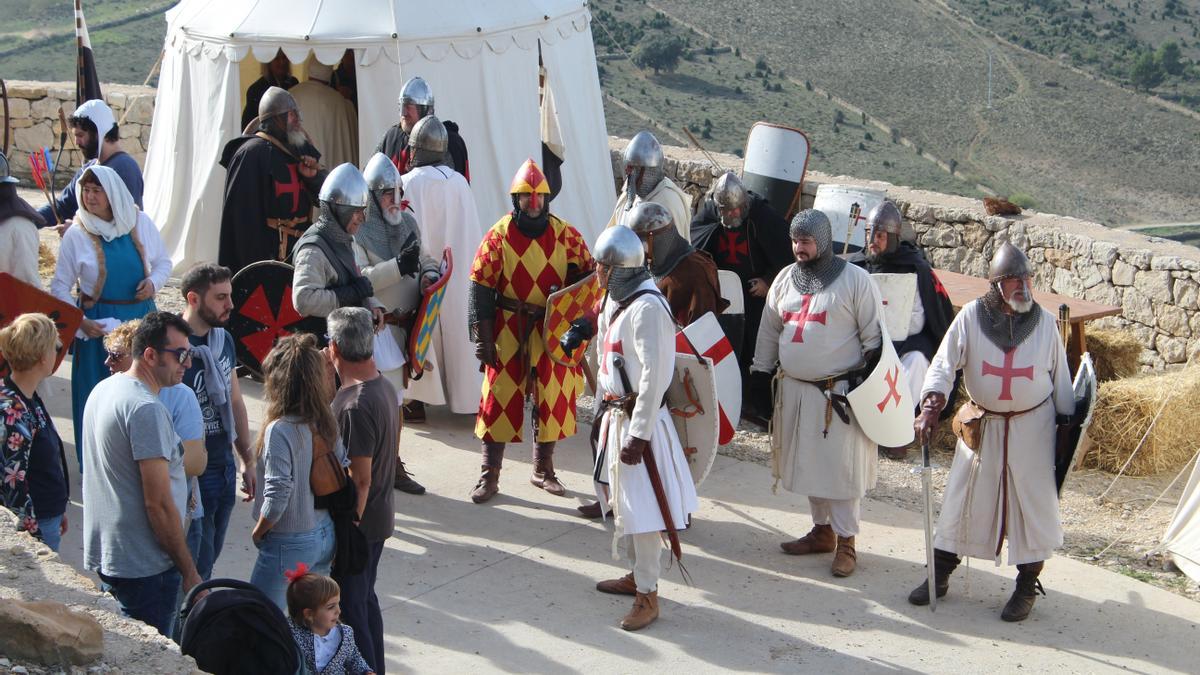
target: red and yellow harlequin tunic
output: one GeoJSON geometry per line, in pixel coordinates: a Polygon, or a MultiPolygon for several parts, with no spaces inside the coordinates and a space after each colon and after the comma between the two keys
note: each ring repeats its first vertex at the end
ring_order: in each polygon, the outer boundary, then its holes
{"type": "MultiPolygon", "coordinates": [[[[558,365],[550,359],[544,347],[543,329],[544,317],[532,322],[529,317],[497,306],[495,325],[495,342],[499,368],[486,367],[475,433],[482,440],[490,442],[521,441],[528,374],[521,372],[523,361],[519,347],[522,328],[528,336],[525,341],[529,367],[535,371],[533,396],[537,411],[535,443],[554,442],[576,433],[576,397],[582,389],[582,369],[558,365]]],[[[471,281],[496,290],[500,298],[544,308],[551,293],[567,285],[568,266],[573,265],[581,272],[590,271],[595,266],[582,234],[566,222],[552,215],[544,232],[534,240],[520,233],[509,213],[495,224],[484,237],[476,254],[470,274],[471,281]]]]}

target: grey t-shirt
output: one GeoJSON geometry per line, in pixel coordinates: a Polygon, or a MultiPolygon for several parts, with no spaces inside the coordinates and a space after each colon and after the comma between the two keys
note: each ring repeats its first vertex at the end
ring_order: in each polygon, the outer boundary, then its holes
{"type": "Polygon", "coordinates": [[[371,457],[371,482],[365,507],[360,523],[360,529],[369,542],[387,540],[393,533],[395,516],[393,499],[399,434],[399,403],[396,390],[386,378],[378,376],[371,380],[343,388],[336,394],[332,406],[339,423],[342,441],[351,457],[371,457]]]}
{"type": "Polygon", "coordinates": [[[84,558],[85,568],[118,578],[141,578],[161,573],[173,567],[172,559],[160,548],[146,513],[139,461],[160,458],[167,460],[171,484],[171,494],[183,527],[186,510],[187,486],[183,463],[183,448],[166,408],[150,389],[133,377],[120,374],[102,380],[93,390],[85,406],[82,437],[84,470],[82,478],[84,558]]]}

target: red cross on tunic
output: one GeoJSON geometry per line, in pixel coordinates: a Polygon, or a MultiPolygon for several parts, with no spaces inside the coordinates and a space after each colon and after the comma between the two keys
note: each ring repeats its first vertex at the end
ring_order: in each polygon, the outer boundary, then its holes
{"type": "Polygon", "coordinates": [[[277,180],[275,182],[275,196],[278,197],[286,194],[290,194],[292,198],[292,204],[291,211],[294,215],[298,209],[300,192],[303,187],[299,179],[297,170],[299,166],[293,162],[287,165],[291,179],[289,183],[282,183],[277,180]]]}
{"type": "Polygon", "coordinates": [[[932,278],[934,286],[934,290],[937,294],[949,298],[948,293],[937,275],[931,269],[930,274],[932,278]]]}
{"type": "Polygon", "coordinates": [[[998,400],[1012,400],[1012,394],[1011,390],[1012,380],[1019,377],[1034,380],[1034,366],[1014,368],[1013,363],[1015,355],[1015,347],[1005,352],[1004,362],[1002,366],[996,366],[985,361],[982,364],[981,372],[983,376],[998,376],[1002,378],[1001,393],[998,400]]]}
{"type": "Polygon", "coordinates": [[[782,317],[785,323],[796,323],[797,327],[791,341],[800,343],[804,343],[803,334],[808,322],[812,322],[819,323],[825,326],[826,322],[827,311],[823,311],[816,313],[810,313],[809,311],[813,295],[802,295],[801,312],[796,312],[782,311],[782,317]]]}
{"type": "Polygon", "coordinates": [[[727,264],[738,264],[741,260],[741,256],[749,256],[748,243],[743,236],[742,232],[735,230],[723,230],[721,234],[721,238],[718,243],[718,253],[721,257],[722,261],[727,264]]]}
{"type": "Polygon", "coordinates": [[[603,357],[600,366],[600,373],[604,374],[608,374],[608,363],[613,354],[623,354],[623,345],[621,340],[610,341],[606,338],[603,344],[603,357]]]}
{"type": "Polygon", "coordinates": [[[890,401],[894,401],[897,406],[901,404],[901,397],[897,385],[899,369],[897,365],[892,371],[885,373],[884,379],[888,386],[889,390],[881,402],[877,404],[878,410],[882,413],[890,401]]]}

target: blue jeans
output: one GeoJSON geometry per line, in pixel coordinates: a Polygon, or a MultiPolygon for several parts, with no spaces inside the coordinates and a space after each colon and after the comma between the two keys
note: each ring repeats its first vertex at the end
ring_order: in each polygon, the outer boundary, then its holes
{"type": "Polygon", "coordinates": [[[123,613],[130,618],[141,621],[155,628],[162,635],[170,637],[178,608],[175,604],[181,585],[181,575],[174,566],[156,575],[139,578],[118,578],[99,573],[102,592],[110,592],[117,600],[123,613]]]}
{"type": "Polygon", "coordinates": [[[58,552],[61,544],[61,525],[64,514],[51,517],[37,519],[38,529],[41,534],[42,540],[52,551],[58,552]]]}
{"type": "Polygon", "coordinates": [[[200,531],[199,547],[193,551],[198,573],[204,581],[211,578],[214,565],[222,550],[231,515],[236,502],[236,484],[237,470],[235,462],[231,461],[222,466],[205,471],[198,479],[201,499],[205,515],[192,526],[199,525],[200,531]]]}
{"type": "Polygon", "coordinates": [[[281,533],[269,531],[258,546],[258,555],[250,577],[250,583],[259,588],[287,614],[286,599],[287,581],[283,572],[293,570],[301,562],[306,564],[312,573],[329,576],[335,549],[335,538],[333,521],[326,511],[317,511],[318,526],[312,530],[304,532],[281,533]]]}

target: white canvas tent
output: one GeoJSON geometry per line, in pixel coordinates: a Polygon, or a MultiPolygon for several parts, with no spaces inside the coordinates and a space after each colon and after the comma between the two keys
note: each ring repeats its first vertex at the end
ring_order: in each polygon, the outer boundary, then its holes
{"type": "Polygon", "coordinates": [[[242,80],[240,62],[247,58],[266,63],[281,49],[294,64],[311,57],[330,65],[338,63],[347,48],[355,51],[359,103],[360,157],[369,158],[386,129],[398,120],[397,96],[404,81],[418,74],[435,90],[437,116],[457,122],[469,149],[472,187],[484,229],[512,208],[507,190],[514,173],[527,157],[541,158],[541,119],[538,90],[540,52],[565,154],[562,191],[552,208],[593,242],[606,222],[614,200],[605,124],[587,6],[583,0],[508,0],[500,3],[471,0],[183,0],[167,13],[168,28],[144,175],[146,210],[159,226],[177,271],[199,260],[216,260],[225,171],[218,163],[223,145],[239,134],[242,94],[251,82],[242,80]]]}
{"type": "Polygon", "coordinates": [[[1170,553],[1176,566],[1193,580],[1200,581],[1200,462],[1196,462],[1181,497],[1172,521],[1165,532],[1158,549],[1170,553]]]}

